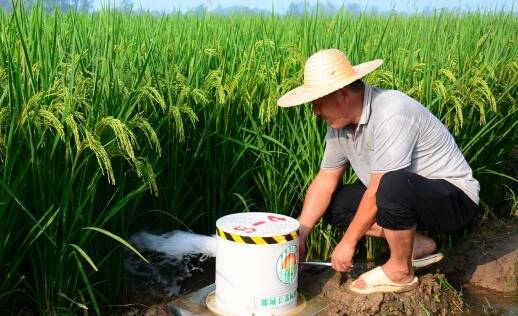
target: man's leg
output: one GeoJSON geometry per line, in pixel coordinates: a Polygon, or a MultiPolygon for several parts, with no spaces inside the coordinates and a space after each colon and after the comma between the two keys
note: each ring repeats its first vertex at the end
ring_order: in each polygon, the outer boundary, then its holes
{"type": "MultiPolygon", "coordinates": [[[[412,259],[417,259],[422,258],[433,253],[436,248],[436,244],[434,240],[415,231],[415,235],[413,245],[412,259]]],[[[386,238],[385,230],[376,223],[374,223],[371,227],[366,233],[366,235],[374,237],[382,238],[386,238]]]]}
{"type": "MultiPolygon", "coordinates": [[[[342,229],[346,229],[349,225],[357,209],[361,199],[366,189],[366,187],[361,184],[353,184],[349,185],[340,185],[337,189],[324,216],[324,220],[335,227],[342,229]]],[[[416,232],[413,251],[413,259],[418,259],[433,253],[436,248],[436,243],[430,238],[416,232]]],[[[372,227],[367,231],[366,235],[381,238],[385,238],[384,230],[375,222],[372,227]]]]}
{"type": "MultiPolygon", "coordinates": [[[[390,280],[399,283],[405,283],[410,281],[413,275],[411,262],[416,226],[434,232],[454,232],[462,229],[470,223],[478,211],[478,206],[473,202],[459,189],[445,180],[428,179],[411,172],[397,171],[386,173],[382,178],[376,196],[378,211],[376,217],[376,222],[387,240],[392,255],[383,268],[390,280]]],[[[354,284],[360,288],[366,285],[361,279],[354,284]]]]}
{"type": "Polygon", "coordinates": [[[414,239],[416,232],[416,228],[415,226],[407,230],[397,230],[385,229],[385,234],[390,250],[390,258],[382,267],[389,278],[396,283],[408,283],[412,281],[414,275],[411,263],[414,239]]]}
{"type": "Polygon", "coordinates": [[[345,185],[339,185],[335,192],[325,213],[324,212],[323,218],[326,222],[339,229],[346,229],[351,222],[356,212],[360,202],[366,189],[365,185],[359,184],[347,184],[345,185]]]}
{"type": "MultiPolygon", "coordinates": [[[[389,279],[394,282],[403,284],[410,283],[414,276],[413,270],[411,264],[413,246],[416,233],[415,226],[409,229],[401,230],[382,229],[390,249],[390,259],[381,267],[389,279]]],[[[354,282],[353,286],[361,289],[367,286],[363,280],[360,278],[354,282]]]]}

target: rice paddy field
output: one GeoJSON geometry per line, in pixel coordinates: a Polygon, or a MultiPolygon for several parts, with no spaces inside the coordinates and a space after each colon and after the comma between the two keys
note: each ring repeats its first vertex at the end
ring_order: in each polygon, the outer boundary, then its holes
{"type": "MultiPolygon", "coordinates": [[[[110,310],[109,306],[125,293],[126,286],[123,260],[127,252],[137,252],[127,241],[129,234],[138,230],[163,231],[179,229],[212,235],[217,217],[230,213],[245,211],[270,211],[298,217],[307,187],[318,169],[324,146],[325,123],[316,119],[308,105],[283,110],[276,107],[276,98],[302,82],[305,59],[319,49],[334,47],[343,50],[354,64],[377,58],[385,59],[384,65],[366,78],[366,82],[384,88],[402,90],[425,105],[450,129],[480,182],[483,214],[477,225],[517,216],[517,182],[509,161],[518,136],[518,16],[510,12],[457,14],[439,11],[431,16],[352,14],[344,10],[331,17],[311,11],[302,16],[257,15],[245,16],[134,14],[110,10],[93,13],[47,12],[37,7],[30,10],[18,8],[12,12],[0,11],[0,314],[100,314],[110,310]]],[[[309,253],[324,260],[339,236],[321,223],[310,238],[309,253]]],[[[367,239],[366,256],[375,257],[379,252],[380,243],[367,239]]],[[[455,236],[440,236],[448,244],[455,243],[455,236]]],[[[343,181],[356,181],[354,173],[348,172],[343,181]]]]}

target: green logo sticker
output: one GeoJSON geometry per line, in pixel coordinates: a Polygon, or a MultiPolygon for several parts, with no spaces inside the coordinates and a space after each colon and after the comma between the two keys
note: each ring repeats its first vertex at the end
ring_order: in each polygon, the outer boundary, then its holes
{"type": "Polygon", "coordinates": [[[367,149],[370,151],[374,151],[373,144],[371,140],[369,138],[367,141],[367,149]]]}
{"type": "Polygon", "coordinates": [[[278,258],[276,265],[276,273],[278,278],[282,283],[287,284],[291,284],[296,280],[298,271],[298,247],[295,245],[291,245],[282,252],[278,258]]]}

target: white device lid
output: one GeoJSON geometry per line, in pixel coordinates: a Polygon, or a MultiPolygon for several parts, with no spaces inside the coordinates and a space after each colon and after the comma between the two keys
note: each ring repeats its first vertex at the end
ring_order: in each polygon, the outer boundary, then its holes
{"type": "Polygon", "coordinates": [[[286,235],[298,230],[300,225],[298,221],[288,216],[279,214],[263,212],[249,212],[245,213],[237,213],[224,216],[218,219],[216,223],[216,227],[221,230],[228,233],[252,237],[271,237],[281,235],[286,235]]]}

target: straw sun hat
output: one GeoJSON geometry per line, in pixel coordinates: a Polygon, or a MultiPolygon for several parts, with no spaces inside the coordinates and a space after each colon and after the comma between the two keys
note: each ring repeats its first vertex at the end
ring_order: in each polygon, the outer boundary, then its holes
{"type": "Polygon", "coordinates": [[[309,102],[324,96],[333,92],[363,77],[377,68],[384,62],[380,59],[374,60],[353,66],[343,52],[337,49],[326,49],[321,50],[309,57],[305,64],[304,73],[304,84],[288,92],[277,100],[278,105],[282,107],[289,107],[309,102]]]}

